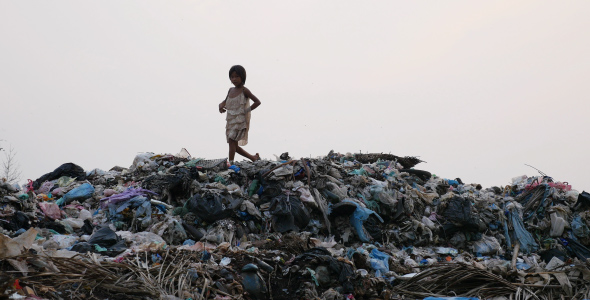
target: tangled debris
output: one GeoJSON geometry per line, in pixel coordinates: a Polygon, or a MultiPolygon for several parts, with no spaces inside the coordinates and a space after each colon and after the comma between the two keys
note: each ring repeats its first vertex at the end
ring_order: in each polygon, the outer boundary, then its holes
{"type": "Polygon", "coordinates": [[[590,299],[590,228],[590,194],[573,190],[566,182],[558,182],[549,176],[515,177],[509,185],[484,188],[478,184],[466,184],[460,179],[445,179],[414,167],[423,161],[415,157],[401,157],[389,154],[342,154],[331,151],[327,156],[314,159],[292,159],[286,152],[274,161],[238,162],[230,166],[225,159],[206,160],[192,157],[184,150],[177,155],[146,153],[138,154],[129,168],[115,167],[108,171],[96,169],[87,172],[73,163],[66,163],[23,187],[0,183],[0,298],[29,299],[421,299],[429,297],[471,297],[485,299],[590,299]]]}

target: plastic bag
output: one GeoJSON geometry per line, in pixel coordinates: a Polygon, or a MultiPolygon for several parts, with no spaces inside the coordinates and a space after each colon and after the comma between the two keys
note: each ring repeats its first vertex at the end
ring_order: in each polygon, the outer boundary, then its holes
{"type": "Polygon", "coordinates": [[[478,253],[485,255],[490,254],[494,254],[498,253],[501,249],[501,245],[500,244],[495,237],[486,236],[484,235],[481,240],[478,241],[473,243],[473,252],[478,253]]]}
{"type": "Polygon", "coordinates": [[[522,220],[517,212],[511,211],[509,215],[512,225],[514,229],[515,240],[520,243],[520,250],[524,253],[530,253],[534,252],[538,250],[539,246],[535,241],[531,233],[526,230],[522,221],[522,220]]]}
{"type": "Polygon", "coordinates": [[[114,204],[128,200],[129,200],[137,196],[143,196],[147,197],[151,195],[157,195],[156,193],[147,189],[130,187],[122,192],[111,196],[100,199],[103,208],[107,206],[112,203],[114,204]]]}
{"type": "Polygon", "coordinates": [[[232,211],[235,207],[228,207],[224,204],[233,204],[233,198],[230,196],[226,196],[210,193],[205,193],[204,195],[196,194],[188,200],[185,207],[203,220],[210,223],[229,217],[232,213],[232,211]]]}
{"type": "Polygon", "coordinates": [[[68,176],[61,176],[56,182],[56,184],[60,187],[68,187],[68,186],[76,181],[76,179],[68,176]]]}
{"type": "Polygon", "coordinates": [[[39,205],[43,213],[49,218],[55,220],[61,219],[62,213],[58,205],[54,203],[42,202],[39,205]]]}
{"type": "Polygon", "coordinates": [[[72,163],[65,163],[60,166],[53,171],[42,176],[36,180],[33,184],[34,189],[38,189],[43,182],[47,181],[51,181],[59,178],[63,176],[68,176],[76,178],[76,180],[86,180],[86,174],[84,171],[84,169],[77,165],[72,163]]]}
{"type": "Polygon", "coordinates": [[[290,230],[297,231],[308,226],[310,219],[310,214],[303,204],[299,199],[299,197],[291,195],[280,195],[272,200],[269,210],[272,216],[272,223],[275,230],[282,233],[290,230]]]}
{"type": "Polygon", "coordinates": [[[371,215],[375,215],[380,222],[384,222],[382,218],[375,212],[367,208],[362,207],[357,203],[348,199],[346,199],[341,202],[344,203],[352,203],[356,205],[356,209],[350,217],[350,223],[355,229],[360,240],[364,242],[369,242],[370,240],[366,233],[363,227],[363,222],[367,220],[371,215]]]}
{"type": "Polygon", "coordinates": [[[50,181],[45,181],[38,190],[37,193],[40,194],[48,194],[53,186],[54,186],[54,183],[50,181]]]}
{"type": "Polygon", "coordinates": [[[133,161],[131,168],[132,170],[139,169],[146,170],[150,170],[153,168],[157,168],[157,164],[154,160],[150,159],[154,156],[154,153],[149,152],[147,153],[141,153],[137,155],[136,156],[133,161]]]}
{"type": "Polygon", "coordinates": [[[588,237],[590,234],[590,230],[588,227],[581,218],[580,216],[575,216],[571,223],[571,227],[573,232],[575,236],[582,238],[588,237]]]}
{"type": "Polygon", "coordinates": [[[120,240],[119,236],[117,236],[115,232],[108,227],[103,227],[95,232],[95,233],[91,235],[90,239],[88,241],[89,244],[96,244],[102,247],[109,247],[114,245],[120,240]]]}
{"type": "Polygon", "coordinates": [[[376,272],[375,276],[380,277],[385,276],[385,274],[389,272],[389,265],[388,261],[390,256],[380,251],[375,248],[371,251],[370,255],[371,259],[370,260],[371,266],[376,272]]]}
{"type": "Polygon", "coordinates": [[[443,216],[447,218],[448,220],[462,224],[469,224],[471,221],[471,204],[469,200],[458,196],[455,196],[450,200],[446,210],[444,211],[443,216]]]}
{"type": "Polygon", "coordinates": [[[62,198],[55,202],[59,205],[68,204],[73,201],[77,200],[78,201],[83,201],[91,197],[92,197],[93,194],[95,190],[93,186],[89,183],[85,183],[65,194],[62,198]]]}
{"type": "Polygon", "coordinates": [[[62,249],[67,248],[71,246],[79,240],[80,239],[76,236],[70,235],[53,235],[51,239],[56,242],[59,245],[59,249],[62,249]]]}
{"type": "Polygon", "coordinates": [[[590,193],[583,191],[582,193],[578,194],[578,196],[577,201],[575,205],[575,209],[577,209],[581,207],[586,207],[590,206],[590,193]]]}

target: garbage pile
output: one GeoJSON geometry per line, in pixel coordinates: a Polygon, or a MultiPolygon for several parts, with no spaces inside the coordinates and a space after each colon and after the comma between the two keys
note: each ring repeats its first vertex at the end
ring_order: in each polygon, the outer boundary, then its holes
{"type": "Polygon", "coordinates": [[[0,298],[33,299],[93,298],[98,299],[421,299],[429,297],[473,297],[483,299],[583,299],[590,297],[590,211],[590,193],[577,191],[565,182],[559,182],[548,176],[515,176],[508,185],[485,188],[478,184],[464,183],[460,178],[448,179],[414,168],[423,161],[415,157],[400,157],[388,154],[342,154],[331,151],[326,157],[293,159],[285,152],[275,161],[237,162],[230,166],[226,158],[210,160],[192,157],[184,150],[177,155],[146,153],[138,154],[129,168],[115,167],[107,171],[96,169],[87,172],[74,163],[66,163],[22,187],[1,182],[0,190],[0,298]]]}

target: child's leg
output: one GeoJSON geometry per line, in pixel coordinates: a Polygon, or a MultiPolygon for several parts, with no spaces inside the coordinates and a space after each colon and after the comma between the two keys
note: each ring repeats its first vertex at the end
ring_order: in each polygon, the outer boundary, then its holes
{"type": "Polygon", "coordinates": [[[237,153],[245,157],[246,157],[252,161],[255,161],[260,159],[260,157],[258,153],[257,152],[254,156],[250,154],[245,150],[241,147],[237,145],[237,141],[236,144],[236,149],[237,153]]]}
{"type": "Polygon", "coordinates": [[[238,142],[233,140],[229,140],[228,145],[229,143],[229,161],[232,162],[234,161],[236,151],[238,146],[238,142]]]}

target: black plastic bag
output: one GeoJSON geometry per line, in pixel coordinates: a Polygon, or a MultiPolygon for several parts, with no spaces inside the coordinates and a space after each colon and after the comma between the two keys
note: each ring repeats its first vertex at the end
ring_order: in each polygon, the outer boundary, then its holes
{"type": "Polygon", "coordinates": [[[584,191],[578,195],[578,198],[576,203],[574,207],[575,210],[580,210],[578,209],[586,208],[590,207],[590,194],[587,192],[584,191]]]}
{"type": "Polygon", "coordinates": [[[235,205],[234,199],[230,196],[223,196],[211,193],[206,193],[203,195],[197,194],[189,199],[186,207],[190,211],[194,213],[202,220],[207,222],[212,223],[218,220],[228,218],[233,212],[232,210],[235,205]]]}
{"type": "Polygon", "coordinates": [[[120,237],[116,235],[116,233],[108,227],[104,227],[94,232],[96,233],[92,234],[88,241],[89,244],[96,244],[102,247],[107,248],[108,248],[116,244],[120,241],[120,237]]]}
{"type": "Polygon", "coordinates": [[[33,187],[36,191],[40,187],[43,182],[52,180],[57,179],[63,176],[68,176],[80,181],[86,179],[86,174],[83,168],[73,163],[65,163],[57,168],[52,172],[45,174],[33,182],[33,187]]]}
{"type": "Polygon", "coordinates": [[[310,218],[310,214],[297,196],[280,195],[272,200],[269,210],[272,216],[273,228],[277,231],[283,233],[291,230],[298,231],[302,228],[304,228],[309,224],[310,218]]]}
{"type": "Polygon", "coordinates": [[[471,204],[469,200],[458,196],[455,196],[450,200],[446,209],[442,215],[448,220],[454,222],[459,223],[465,225],[472,223],[471,212],[471,204]]]}
{"type": "Polygon", "coordinates": [[[31,227],[29,217],[24,213],[20,211],[16,211],[12,217],[11,221],[9,222],[0,222],[1,226],[2,227],[8,230],[13,231],[18,231],[19,229],[23,229],[27,230],[31,227]]]}
{"type": "Polygon", "coordinates": [[[557,249],[552,249],[539,253],[541,259],[547,263],[549,263],[553,257],[556,257],[561,260],[565,262],[568,257],[567,254],[557,249]]]}
{"type": "Polygon", "coordinates": [[[565,238],[567,242],[566,249],[573,255],[571,256],[575,256],[578,258],[583,261],[586,261],[589,257],[590,259],[590,249],[586,248],[585,246],[574,240],[573,239],[565,238]]]}
{"type": "Polygon", "coordinates": [[[26,214],[20,211],[16,211],[12,218],[11,224],[15,231],[21,229],[23,229],[28,230],[31,226],[29,218],[26,214]]]}
{"type": "Polygon", "coordinates": [[[86,242],[82,242],[75,244],[71,247],[71,251],[74,251],[80,253],[94,252],[95,248],[93,245],[86,242]]]}
{"type": "Polygon", "coordinates": [[[94,227],[93,226],[89,219],[85,219],[87,220],[84,220],[84,224],[81,228],[81,230],[84,234],[89,235],[91,235],[93,232],[94,227]]]}

